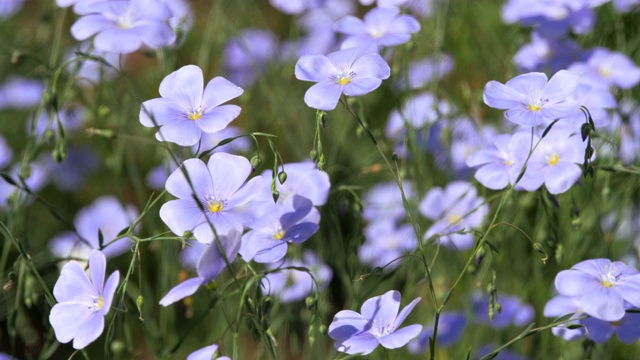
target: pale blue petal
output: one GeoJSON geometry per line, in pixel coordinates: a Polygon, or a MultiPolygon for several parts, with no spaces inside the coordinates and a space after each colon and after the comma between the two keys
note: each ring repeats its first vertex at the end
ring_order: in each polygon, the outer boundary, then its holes
{"type": "Polygon", "coordinates": [[[196,123],[205,133],[214,133],[223,130],[232,121],[237,118],[241,111],[240,107],[236,105],[224,105],[208,110],[203,114],[201,118],[196,121],[196,123]]]}
{"type": "Polygon", "coordinates": [[[360,96],[368,93],[378,88],[382,82],[380,79],[366,78],[355,78],[349,83],[343,86],[343,90],[344,94],[348,96],[360,96]]]}
{"type": "Polygon", "coordinates": [[[323,55],[318,55],[312,54],[310,55],[303,55],[296,64],[295,69],[295,75],[298,80],[318,82],[325,81],[330,79],[337,74],[337,70],[335,67],[327,57],[323,55]]]}
{"type": "Polygon", "coordinates": [[[83,349],[98,338],[102,333],[104,329],[104,316],[97,312],[95,312],[85,321],[84,321],[78,329],[78,331],[73,341],[73,347],[76,349],[83,349]]]}
{"type": "Polygon", "coordinates": [[[202,100],[202,105],[208,108],[216,107],[230,100],[240,96],[243,92],[243,89],[221,76],[211,79],[205,88],[202,100]]]}
{"type": "Polygon", "coordinates": [[[165,307],[174,303],[186,297],[193,295],[198,289],[205,281],[205,279],[198,277],[195,278],[187,279],[173,288],[160,300],[159,304],[165,307]]]}
{"type": "Polygon", "coordinates": [[[102,51],[126,54],[136,51],[142,46],[142,42],[137,33],[128,29],[121,29],[117,27],[110,27],[98,33],[94,39],[94,44],[95,48],[102,51]]]}
{"type": "Polygon", "coordinates": [[[103,306],[100,312],[103,316],[109,312],[117,287],[119,283],[119,271],[116,271],[110,275],[105,285],[104,290],[102,294],[103,298],[103,306]]]}
{"type": "Polygon", "coordinates": [[[388,349],[394,349],[399,348],[407,344],[411,340],[418,336],[422,330],[422,325],[413,324],[397,330],[390,334],[382,337],[378,339],[382,346],[388,349]]]}
{"type": "Polygon", "coordinates": [[[70,261],[63,266],[59,277],[53,289],[53,294],[58,302],[67,302],[71,301],[76,302],[91,302],[91,295],[95,292],[93,285],[90,281],[81,265],[75,261],[70,261]]]}
{"type": "Polygon", "coordinates": [[[169,193],[181,199],[188,200],[192,200],[194,193],[200,199],[212,194],[214,189],[209,169],[200,159],[188,159],[182,163],[180,167],[173,172],[167,179],[165,186],[169,193]],[[184,174],[187,174],[193,187],[193,191],[184,174]]]}
{"type": "Polygon", "coordinates": [[[213,191],[216,196],[220,196],[222,200],[227,200],[233,197],[240,187],[244,184],[251,172],[251,167],[250,163],[245,157],[224,153],[214,153],[211,157],[207,165],[213,182],[213,191]]]}
{"type": "Polygon", "coordinates": [[[324,81],[314,85],[305,93],[304,100],[307,105],[312,108],[329,111],[335,109],[338,103],[342,90],[342,86],[333,81],[324,81]]]}
{"type": "Polygon", "coordinates": [[[71,33],[74,38],[78,40],[85,40],[99,32],[103,30],[114,26],[113,22],[107,19],[103,16],[94,14],[95,15],[88,15],[80,17],[71,27],[71,33]]]}
{"type": "Polygon", "coordinates": [[[392,325],[395,321],[399,308],[401,297],[400,293],[395,290],[391,290],[382,295],[370,298],[362,305],[361,312],[362,316],[367,319],[374,320],[379,324],[385,324],[392,325]]]}
{"type": "Polygon", "coordinates": [[[181,106],[183,106],[186,112],[202,104],[202,99],[204,83],[202,70],[198,66],[192,65],[186,65],[166,76],[162,81],[159,88],[159,92],[162,97],[174,100],[181,106]]]}

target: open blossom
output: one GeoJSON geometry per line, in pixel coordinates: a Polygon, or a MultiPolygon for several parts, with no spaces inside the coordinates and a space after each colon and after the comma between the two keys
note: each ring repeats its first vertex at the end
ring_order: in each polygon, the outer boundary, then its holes
{"type": "Polygon", "coordinates": [[[377,53],[362,54],[358,48],[351,48],[332,53],[326,56],[322,55],[304,55],[298,61],[295,68],[295,75],[297,79],[305,81],[318,82],[305,93],[304,101],[310,107],[322,110],[334,110],[343,92],[346,96],[360,96],[368,93],[379,87],[383,79],[387,79],[390,75],[390,68],[382,57],[377,53]]]}
{"type": "Polygon", "coordinates": [[[88,277],[83,268],[78,262],[71,261],[64,265],[59,278],[54,287],[53,294],[58,302],[51,310],[49,320],[54,330],[57,340],[62,343],[66,343],[72,340],[74,349],[82,349],[98,338],[104,329],[104,317],[109,312],[119,279],[119,272],[115,271],[105,282],[106,268],[106,257],[100,252],[95,250],[90,254],[89,265],[90,276],[88,277]]]}
{"type": "Polygon", "coordinates": [[[398,291],[392,290],[382,295],[370,298],[361,306],[361,313],[349,310],[342,310],[336,314],[329,328],[329,336],[337,341],[334,347],[339,351],[351,354],[358,354],[367,355],[380,345],[388,349],[400,348],[418,335],[422,329],[422,325],[413,324],[399,329],[402,323],[421,299],[416,298],[398,313],[401,297],[398,291]]]}
{"type": "Polygon", "coordinates": [[[625,314],[625,301],[636,307],[640,307],[640,272],[619,261],[612,262],[608,259],[591,259],[576,264],[571,269],[562,271],[557,274],[555,281],[556,288],[561,295],[575,297],[580,297],[580,307],[584,313],[598,319],[606,321],[617,321],[623,318],[625,314]]]}
{"type": "Polygon", "coordinates": [[[168,177],[166,184],[167,191],[178,198],[163,205],[160,210],[160,217],[174,233],[181,236],[186,231],[191,231],[199,242],[208,244],[214,240],[213,225],[218,235],[223,235],[234,229],[241,234],[244,227],[240,217],[237,213],[238,208],[248,202],[257,193],[260,186],[261,178],[257,177],[245,182],[251,171],[251,166],[248,160],[244,157],[222,153],[216,153],[211,156],[207,165],[199,159],[188,159],[168,177]],[[189,180],[184,176],[188,174],[189,180]]]}
{"type": "Polygon", "coordinates": [[[412,15],[400,14],[400,9],[396,7],[376,7],[371,10],[365,15],[363,20],[350,15],[343,18],[334,24],[334,31],[344,34],[348,36],[346,40],[342,43],[341,48],[344,49],[355,47],[370,47],[372,43],[381,46],[396,46],[408,42],[411,38],[411,34],[416,33],[420,30],[420,24],[412,15]]]}
{"type": "Polygon", "coordinates": [[[243,236],[240,253],[245,261],[253,260],[262,263],[270,263],[282,259],[286,254],[289,243],[298,244],[308,239],[318,230],[319,214],[309,199],[298,195],[291,196],[280,206],[275,204],[271,205],[262,217],[249,226],[253,229],[243,236]]]}
{"type": "Polygon", "coordinates": [[[434,221],[433,225],[426,231],[425,240],[436,235],[436,242],[450,249],[464,250],[472,247],[476,238],[470,233],[457,233],[464,230],[468,231],[480,225],[488,211],[488,205],[482,205],[484,198],[477,196],[476,190],[470,183],[462,181],[453,181],[444,189],[437,187],[433,188],[426,194],[419,207],[420,214],[434,221]]]}
{"type": "Polygon", "coordinates": [[[200,286],[208,282],[214,281],[217,276],[223,271],[227,264],[225,256],[230,265],[234,261],[240,248],[240,233],[232,229],[229,233],[219,236],[220,244],[222,248],[225,252],[224,256],[220,251],[218,244],[214,241],[208,244],[200,256],[197,263],[197,270],[198,276],[184,281],[173,288],[158,302],[163,306],[167,306],[194,294],[200,286]]]}
{"type": "Polygon", "coordinates": [[[86,14],[79,18],[71,27],[71,34],[78,40],[85,40],[95,35],[94,44],[96,50],[126,54],[136,51],[144,45],[152,49],[157,49],[175,42],[176,36],[167,22],[172,16],[170,8],[160,0],[132,0],[128,1],[120,0],[118,1],[104,1],[86,2],[86,9],[80,12],[86,14]]]}
{"type": "Polygon", "coordinates": [[[491,81],[486,84],[484,91],[484,103],[491,107],[506,110],[505,117],[512,122],[520,125],[535,126],[542,124],[546,120],[553,120],[574,114],[578,109],[580,105],[577,101],[567,99],[574,93],[578,84],[578,77],[565,70],[560,70],[548,82],[545,74],[536,72],[520,75],[503,84],[496,81],[491,81]]]}
{"type": "Polygon", "coordinates": [[[512,135],[510,134],[502,134],[494,136],[491,143],[482,149],[473,153],[467,160],[467,165],[471,167],[480,166],[475,174],[475,178],[485,187],[495,190],[503,189],[510,184],[515,184],[517,178],[526,160],[531,142],[531,134],[524,132],[518,132],[512,135]]]}
{"type": "Polygon", "coordinates": [[[222,130],[240,114],[241,108],[236,105],[220,105],[241,95],[244,90],[222,77],[215,77],[204,88],[203,71],[195,65],[187,65],[170,74],[164,78],[159,87],[160,98],[151,99],[142,103],[140,114],[140,122],[147,127],[161,126],[155,137],[160,141],[170,141],[182,146],[193,146],[201,139],[203,133],[214,133],[222,130]]]}

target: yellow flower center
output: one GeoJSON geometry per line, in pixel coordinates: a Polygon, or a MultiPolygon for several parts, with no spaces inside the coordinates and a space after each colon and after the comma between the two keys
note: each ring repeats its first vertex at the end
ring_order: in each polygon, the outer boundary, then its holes
{"type": "Polygon", "coordinates": [[[350,78],[347,76],[343,76],[338,79],[338,84],[342,85],[346,85],[346,84],[350,83],[350,78]]]}
{"type": "Polygon", "coordinates": [[[207,205],[208,210],[212,213],[216,213],[222,211],[223,205],[223,203],[219,201],[214,200],[210,200],[207,205]]]}
{"type": "Polygon", "coordinates": [[[97,310],[99,310],[103,307],[104,303],[104,299],[101,295],[97,300],[96,306],[97,310]]]}
{"type": "Polygon", "coordinates": [[[272,237],[276,240],[280,240],[285,236],[285,232],[282,230],[281,230],[277,232],[272,237]]]}
{"type": "Polygon", "coordinates": [[[462,219],[462,217],[456,214],[450,214],[447,219],[450,225],[454,224],[458,222],[462,219]]]}
{"type": "Polygon", "coordinates": [[[505,165],[510,166],[512,166],[514,163],[510,160],[506,159],[508,160],[505,160],[505,165]]]}
{"type": "Polygon", "coordinates": [[[609,77],[611,73],[611,71],[609,67],[604,66],[597,69],[600,71],[598,71],[601,76],[607,78],[605,77],[609,77]]]}
{"type": "Polygon", "coordinates": [[[537,104],[530,104],[527,106],[529,110],[535,112],[539,111],[542,107],[541,105],[537,104]]]}
{"type": "Polygon", "coordinates": [[[550,166],[554,166],[559,160],[559,156],[557,154],[553,154],[553,155],[547,158],[547,161],[550,166]]]}
{"type": "Polygon", "coordinates": [[[610,288],[614,286],[614,284],[606,280],[602,280],[601,283],[604,287],[610,288]]]}
{"type": "Polygon", "coordinates": [[[191,112],[188,114],[188,118],[193,121],[195,121],[201,118],[202,114],[201,112],[191,112]]]}

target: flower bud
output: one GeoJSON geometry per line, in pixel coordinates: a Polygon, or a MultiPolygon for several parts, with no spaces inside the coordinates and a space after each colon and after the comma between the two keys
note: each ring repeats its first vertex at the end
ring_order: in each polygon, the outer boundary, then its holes
{"type": "Polygon", "coordinates": [[[278,174],[278,179],[281,185],[286,181],[287,177],[287,176],[286,172],[283,171],[278,174]]]}

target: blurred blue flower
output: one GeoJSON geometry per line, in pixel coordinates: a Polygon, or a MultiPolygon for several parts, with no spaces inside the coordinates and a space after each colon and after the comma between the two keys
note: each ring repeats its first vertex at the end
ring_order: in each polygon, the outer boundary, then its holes
{"type": "Polygon", "coordinates": [[[370,48],[373,45],[376,49],[380,46],[386,47],[399,45],[407,42],[411,39],[411,35],[420,31],[420,24],[412,15],[400,14],[400,9],[393,7],[378,7],[372,9],[364,15],[364,19],[362,20],[356,17],[349,15],[337,21],[333,27],[334,31],[347,35],[347,37],[341,45],[341,49],[346,49],[356,47],[370,48]]]}
{"type": "Polygon", "coordinates": [[[201,138],[203,133],[214,133],[223,129],[240,114],[241,108],[236,105],[220,105],[241,95],[244,90],[222,77],[215,77],[204,87],[202,70],[194,65],[187,65],[165,77],[159,87],[161,98],[155,98],[142,103],[140,113],[140,122],[147,127],[161,126],[155,136],[160,141],[170,141],[182,146],[191,146],[197,143],[201,138]]]}
{"type": "Polygon", "coordinates": [[[567,69],[578,76],[581,82],[593,87],[606,89],[611,86],[615,86],[624,89],[629,89],[640,83],[640,70],[630,58],[619,52],[610,50],[603,47],[598,47],[590,50],[589,55],[586,56],[586,61],[575,63],[567,69]]]}
{"type": "Polygon", "coordinates": [[[489,325],[497,329],[505,328],[510,325],[519,326],[524,326],[529,324],[533,319],[535,315],[535,309],[530,305],[522,302],[518,297],[510,295],[500,294],[496,297],[496,302],[500,303],[501,307],[500,312],[495,308],[493,319],[489,318],[489,298],[476,291],[472,296],[472,309],[475,317],[474,321],[484,324],[489,325]]]}
{"type": "MultiPolygon", "coordinates": [[[[437,343],[438,346],[447,347],[457,343],[460,339],[467,324],[466,316],[460,312],[445,312],[441,312],[438,324],[437,343]]],[[[407,347],[409,352],[413,354],[418,354],[425,353],[429,348],[429,338],[433,337],[434,325],[433,323],[427,327],[419,334],[417,338],[410,342],[407,347]]]]}
{"type": "Polygon", "coordinates": [[[162,0],[131,0],[127,1],[99,1],[87,3],[84,13],[71,27],[71,35],[78,40],[85,40],[95,35],[93,42],[96,50],[126,54],[140,49],[143,45],[153,49],[157,49],[173,43],[176,39],[176,35],[167,22],[173,16],[170,9],[162,0]]]}
{"type": "Polygon", "coordinates": [[[223,74],[234,83],[244,88],[251,87],[257,78],[261,76],[267,69],[269,62],[273,60],[277,53],[279,47],[277,38],[271,31],[264,29],[247,28],[241,31],[239,35],[233,38],[229,39],[223,51],[223,74]]]}
{"type": "Polygon", "coordinates": [[[22,9],[24,4],[25,0],[4,0],[0,2],[0,20],[4,20],[9,18],[22,9]]]}
{"type": "Polygon", "coordinates": [[[40,80],[24,78],[23,77],[11,76],[4,83],[0,85],[0,109],[5,109],[9,108],[16,109],[26,109],[34,107],[40,103],[45,89],[44,83],[40,80]]]}
{"type": "Polygon", "coordinates": [[[237,213],[237,208],[248,202],[258,192],[262,178],[256,177],[246,182],[247,177],[251,174],[251,166],[248,160],[244,157],[222,153],[216,153],[211,156],[207,165],[199,159],[188,159],[169,176],[165,185],[168,192],[179,198],[165,203],[160,210],[160,217],[176,235],[181,236],[187,231],[192,232],[197,240],[206,244],[211,243],[214,239],[214,234],[211,226],[215,227],[217,234],[222,236],[234,228],[237,233],[242,233],[243,227],[242,219],[237,213]]]}
{"type": "Polygon", "coordinates": [[[54,295],[58,303],[54,305],[49,316],[49,320],[54,330],[56,338],[60,343],[66,343],[72,340],[74,349],[82,349],[94,341],[102,334],[104,327],[104,318],[109,311],[119,280],[119,271],[114,271],[105,282],[106,268],[106,257],[99,251],[93,250],[89,258],[89,266],[90,276],[88,277],[83,268],[78,262],[71,261],[64,265],[53,290],[54,295]]]}
{"type": "Polygon", "coordinates": [[[488,211],[488,205],[482,205],[484,198],[477,196],[477,191],[470,183],[463,181],[455,181],[448,184],[446,188],[434,187],[426,194],[419,206],[420,213],[428,219],[434,221],[427,231],[424,237],[425,240],[435,236],[434,242],[452,250],[465,250],[471,248],[475,241],[475,237],[468,231],[481,225],[488,211]]]}
{"type": "Polygon", "coordinates": [[[383,79],[387,79],[390,74],[390,68],[381,56],[375,53],[363,54],[359,48],[351,48],[332,53],[326,56],[322,55],[304,55],[297,61],[295,69],[295,75],[297,79],[305,81],[318,82],[305,93],[304,101],[310,107],[322,110],[334,110],[343,92],[347,96],[360,96],[368,93],[379,87],[383,79]]]}
{"type": "Polygon", "coordinates": [[[553,73],[567,68],[574,62],[580,59],[581,49],[574,41],[567,37],[558,37],[560,38],[545,36],[535,31],[531,35],[531,42],[523,45],[514,56],[513,62],[523,71],[541,71],[548,70],[553,73]]]}
{"type": "Polygon", "coordinates": [[[361,308],[361,313],[349,310],[342,310],[335,315],[329,327],[328,336],[337,341],[334,346],[338,351],[353,354],[368,355],[380,345],[388,349],[393,349],[402,347],[419,334],[422,329],[422,325],[414,324],[399,328],[409,314],[421,299],[417,298],[407,305],[398,313],[401,297],[400,292],[392,290],[382,295],[373,297],[364,302],[361,308]]]}
{"type": "Polygon", "coordinates": [[[222,235],[219,236],[220,244],[225,253],[224,256],[221,252],[216,241],[209,243],[199,257],[197,264],[197,277],[188,279],[175,286],[160,300],[159,304],[166,307],[186,297],[193,295],[198,289],[203,284],[214,281],[219,274],[223,271],[227,264],[224,257],[231,264],[235,259],[240,248],[241,238],[241,233],[233,229],[222,235]]]}
{"type": "MultiPolygon", "coordinates": [[[[375,185],[364,194],[362,198],[363,208],[362,215],[369,223],[373,223],[381,221],[388,221],[392,223],[397,223],[406,217],[406,211],[404,207],[401,193],[398,185],[394,182],[387,182],[375,185]]],[[[409,201],[415,196],[412,183],[405,181],[402,184],[404,193],[409,201]]]]}
{"type": "Polygon", "coordinates": [[[573,94],[578,85],[579,77],[565,70],[558,71],[547,83],[547,76],[542,73],[529,73],[517,76],[504,84],[492,80],[486,84],[484,91],[484,103],[491,107],[506,110],[505,117],[513,123],[526,126],[536,126],[541,124],[546,120],[551,121],[574,114],[578,109],[580,104],[575,101],[567,100],[573,94]]]}
{"type": "Polygon", "coordinates": [[[393,222],[386,219],[381,219],[378,221],[372,222],[364,229],[366,241],[361,245],[358,251],[358,256],[361,262],[369,265],[373,268],[387,266],[385,269],[393,269],[398,267],[402,262],[400,257],[415,250],[418,244],[412,226],[408,224],[404,224],[397,227],[393,222]]]}
{"type": "Polygon", "coordinates": [[[89,205],[81,209],[76,215],[74,219],[75,232],[67,231],[50,240],[49,247],[52,253],[60,258],[66,258],[87,259],[94,249],[99,250],[108,258],[117,256],[129,250],[132,242],[127,236],[112,242],[121,231],[132,225],[139,214],[133,205],[123,206],[115,196],[102,196],[89,205]],[[100,233],[102,237],[102,245],[100,241],[100,233]]]}
{"type": "Polygon", "coordinates": [[[333,274],[331,268],[326,265],[319,256],[309,250],[305,250],[301,259],[296,259],[290,260],[285,258],[280,262],[270,265],[269,270],[282,269],[274,272],[269,272],[264,278],[261,283],[261,288],[263,293],[276,297],[282,303],[288,303],[298,301],[303,299],[315,291],[321,291],[327,286],[331,279],[333,274]],[[318,288],[309,274],[304,271],[292,269],[283,269],[287,267],[303,267],[309,270],[317,282],[318,288]]]}
{"type": "Polygon", "coordinates": [[[625,314],[625,301],[636,307],[640,307],[640,272],[619,261],[612,262],[608,259],[592,259],[580,262],[568,270],[564,270],[558,273],[555,280],[555,286],[560,295],[581,297],[581,308],[585,314],[604,321],[617,321],[623,318],[625,314]]]}

